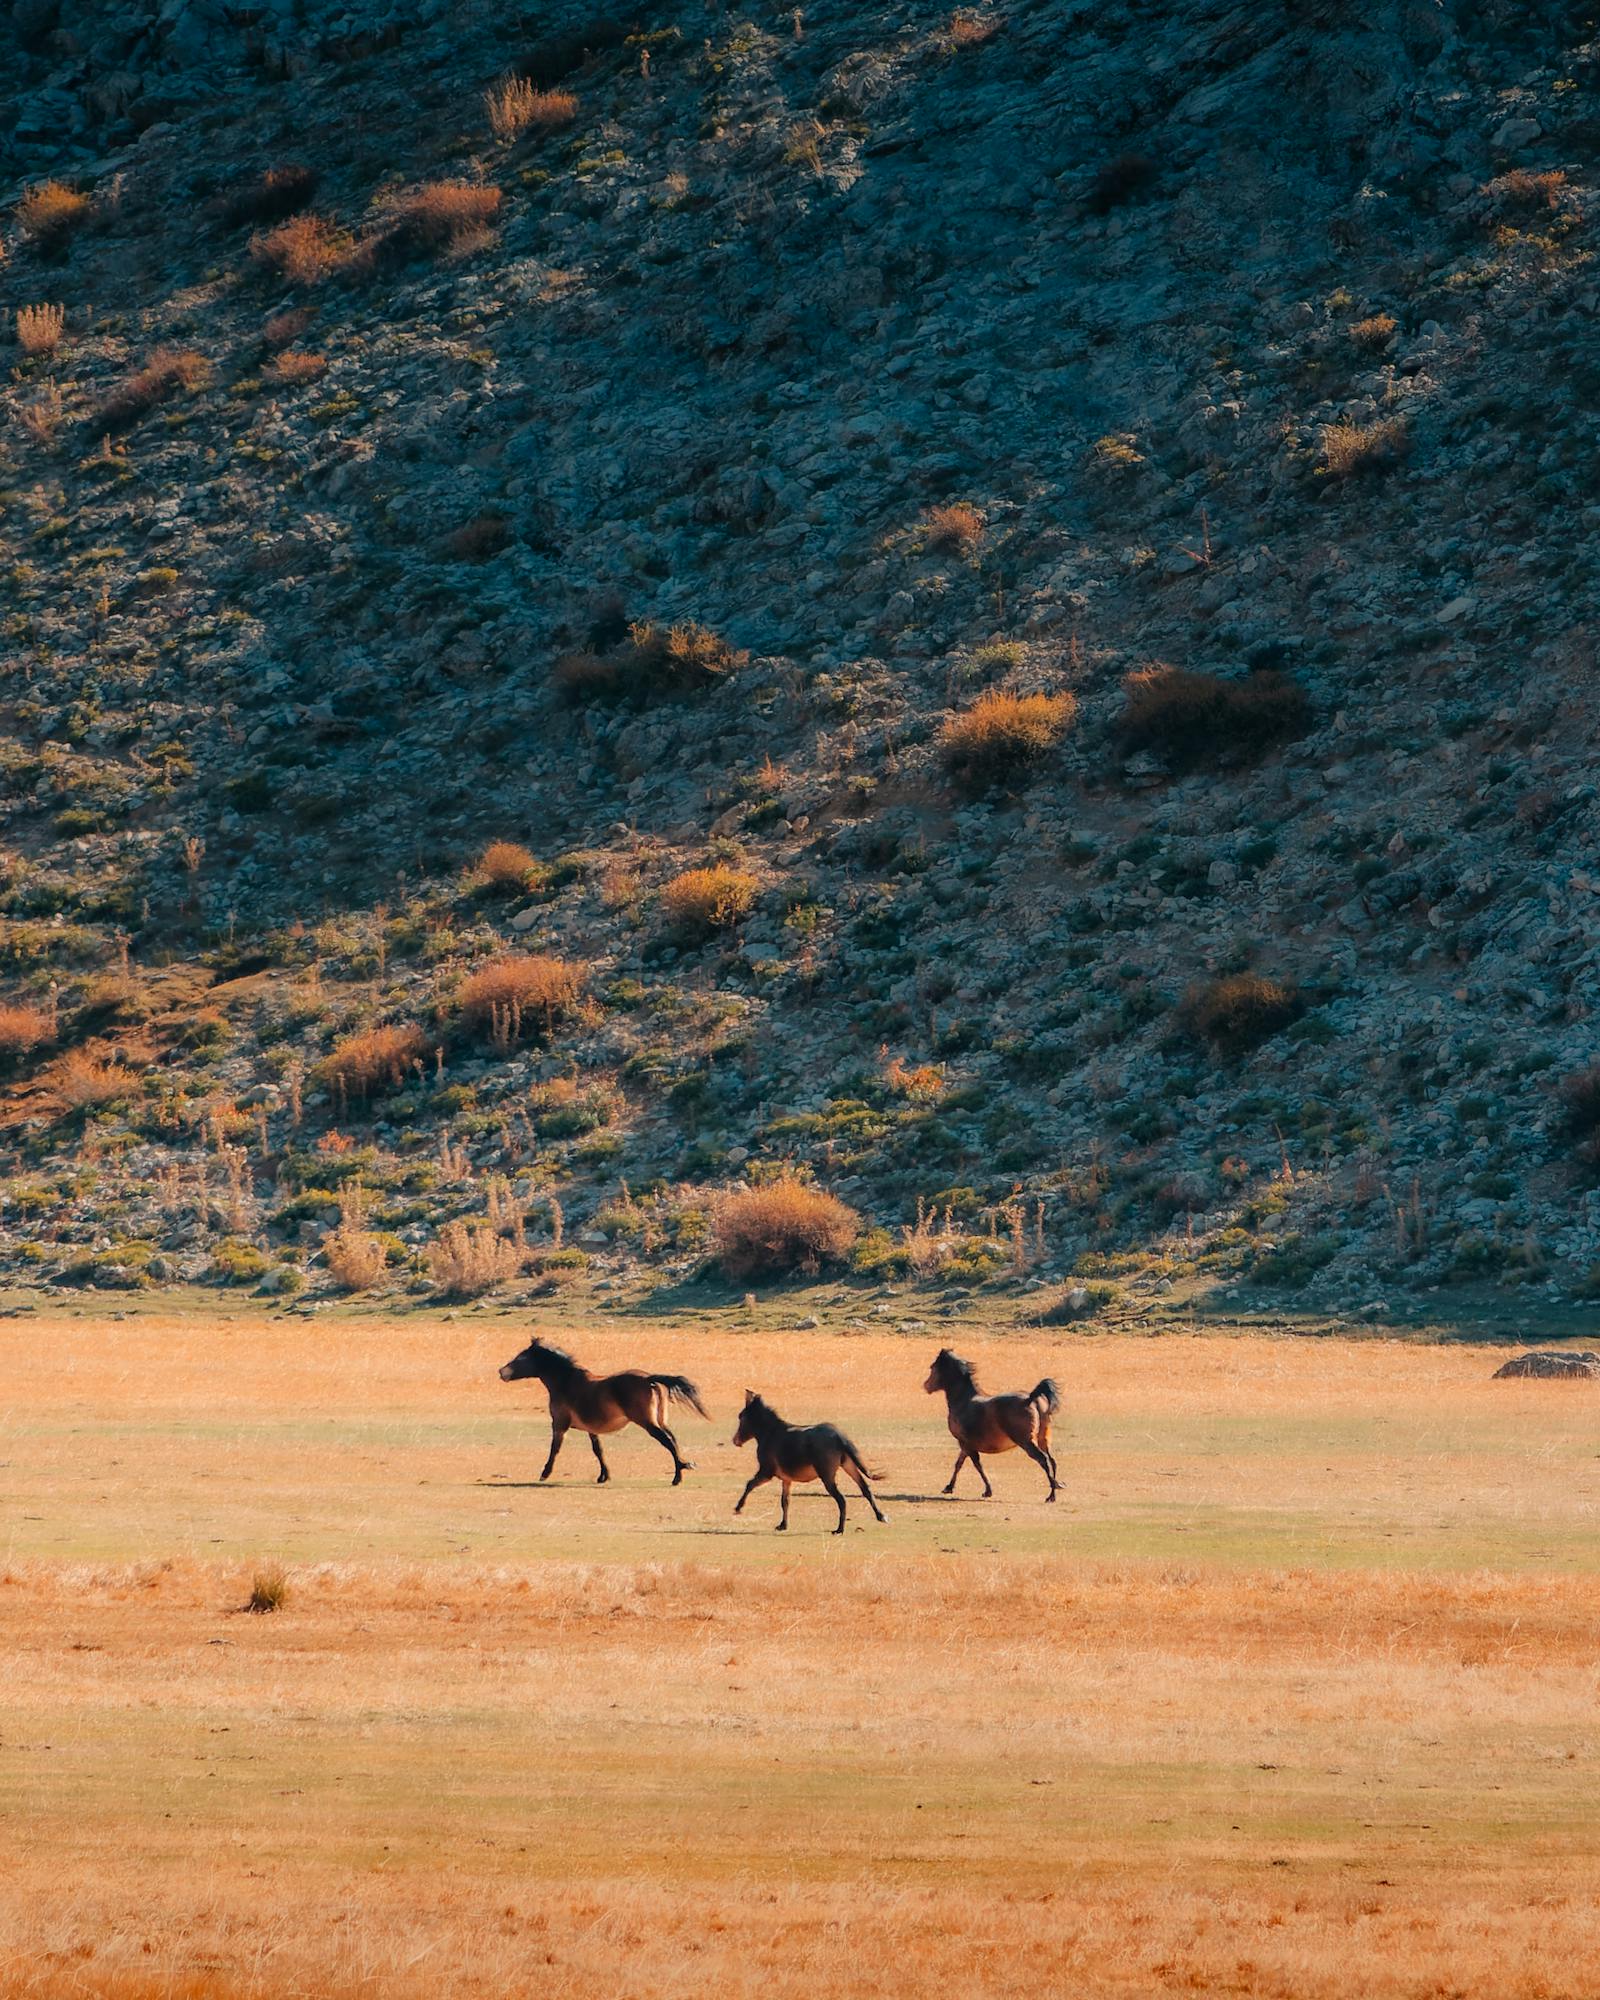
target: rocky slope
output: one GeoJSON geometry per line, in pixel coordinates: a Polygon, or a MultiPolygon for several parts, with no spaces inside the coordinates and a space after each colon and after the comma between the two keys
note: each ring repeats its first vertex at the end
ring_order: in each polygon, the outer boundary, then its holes
{"type": "Polygon", "coordinates": [[[15,1016],[0,1119],[11,1185],[0,1228],[15,1269],[107,1281],[292,1265],[315,1284],[337,1187],[359,1177],[400,1279],[451,1217],[525,1208],[535,1236],[557,1207],[589,1253],[691,1267],[716,1189],[792,1160],[876,1224],[860,1266],[892,1275],[921,1201],[951,1222],[928,1272],[1252,1282],[1355,1308],[1401,1287],[1484,1281],[1583,1292],[1600,1244],[1573,1075],[1594,1060],[1595,736],[1596,49],[1579,8],[1393,0],[1270,11],[1230,3],[820,6],[747,16],[710,4],[504,14],[484,7],[15,3],[0,16],[4,389],[1,974],[15,1016]],[[1130,732],[1127,681],[1156,662],[1305,698],[1306,715],[1269,741],[1209,724],[1130,732]],[[959,779],[941,732],[985,691],[1075,697],[1071,728],[986,790],[959,779]],[[461,983],[509,949],[580,965],[584,999],[558,1022],[472,1031],[461,983]],[[425,1057],[365,1099],[330,1076],[328,1051],[379,1025],[418,1030],[425,1057]],[[744,915],[695,933],[665,916],[672,877],[711,864],[754,879],[744,915]],[[520,135],[494,136],[483,93],[505,75],[529,78],[540,108],[520,135]],[[706,672],[661,666],[659,636],[692,625],[726,642],[706,672]],[[1217,1013],[1218,982],[1252,973],[1274,998],[1250,1020],[1217,1013]],[[490,841],[522,843],[537,866],[496,886],[475,865],[490,841]],[[275,243],[287,168],[323,232],[275,243]],[[16,310],[49,305],[63,324],[24,353],[16,310]]]}

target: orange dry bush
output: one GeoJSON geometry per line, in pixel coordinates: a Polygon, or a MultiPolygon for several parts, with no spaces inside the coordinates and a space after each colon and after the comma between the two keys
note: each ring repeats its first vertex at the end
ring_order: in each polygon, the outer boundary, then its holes
{"type": "Polygon", "coordinates": [[[135,1071],[119,1063],[93,1056],[82,1050],[73,1050],[64,1055],[50,1076],[50,1085],[59,1104],[68,1111],[93,1109],[129,1096],[137,1087],[140,1079],[135,1071]]]}
{"type": "Polygon", "coordinates": [[[203,356],[192,350],[157,349],[142,368],[116,385],[96,416],[91,427],[96,435],[107,435],[131,425],[179,390],[191,392],[208,382],[211,369],[203,356]]]}
{"type": "Polygon", "coordinates": [[[1262,755],[1271,745],[1301,735],[1312,720],[1309,700],[1296,682],[1275,671],[1260,671],[1235,680],[1159,664],[1130,673],[1124,681],[1124,706],[1115,728],[1125,748],[1155,752],[1179,770],[1210,762],[1243,762],[1262,755]]]}
{"type": "Polygon", "coordinates": [[[748,913],[760,888],[759,879],[751,873],[722,865],[684,871],[665,884],[659,894],[663,911],[669,922],[686,931],[705,932],[739,923],[748,913]]]}
{"type": "Polygon", "coordinates": [[[53,303],[19,307],[16,313],[16,339],[24,353],[32,357],[41,357],[54,352],[60,343],[64,326],[64,308],[53,303]]]}
{"type": "Polygon", "coordinates": [[[251,237],[250,255],[290,283],[303,285],[317,283],[348,261],[351,247],[348,235],[329,220],[313,214],[298,215],[269,230],[251,237]]]}
{"type": "Polygon", "coordinates": [[[856,1211],[837,1198],[797,1178],[786,1176],[755,1188],[725,1191],[713,1204],[712,1232],[716,1253],[728,1277],[741,1279],[800,1271],[815,1273],[825,1263],[845,1259],[860,1233],[860,1218],[856,1211]]]}
{"type": "Polygon", "coordinates": [[[948,43],[953,50],[960,51],[984,45],[999,33],[1002,25],[997,17],[962,11],[954,14],[947,31],[948,43]]]}
{"type": "Polygon", "coordinates": [[[19,1057],[54,1039],[55,1030],[50,1015],[42,1009],[25,1004],[2,1004],[0,1008],[0,1059],[19,1057]]]}
{"type": "Polygon", "coordinates": [[[542,872],[540,863],[528,848],[514,842],[502,840],[489,843],[476,864],[475,872],[489,888],[509,893],[524,891],[542,872]]]}
{"type": "Polygon", "coordinates": [[[1228,1053],[1239,1053],[1270,1037],[1295,1020],[1302,1009],[1298,994],[1291,984],[1258,974],[1244,973],[1219,978],[1191,989],[1182,1004],[1181,1017],[1187,1029],[1228,1053]]]}
{"type": "Polygon", "coordinates": [[[477,563],[488,560],[505,548],[510,538],[510,525],[503,515],[485,514],[466,521],[444,537],[443,552],[448,560],[477,563]]]}
{"type": "Polygon", "coordinates": [[[442,1294],[453,1297],[476,1297],[521,1274],[528,1252],[500,1234],[492,1223],[455,1221],[444,1225],[426,1253],[431,1277],[442,1294]]]}
{"type": "Polygon", "coordinates": [[[387,1248],[381,1239],[366,1228],[367,1194],[359,1183],[354,1183],[341,1193],[339,1225],[324,1239],[323,1254],[329,1272],[343,1289],[354,1291],[369,1289],[380,1281],[387,1267],[387,1248]]]}
{"type": "Polygon", "coordinates": [[[421,1028],[412,1023],[386,1025],[356,1033],[344,1039],[316,1066],[315,1079],[331,1093],[363,1099],[374,1092],[398,1087],[411,1069],[421,1061],[426,1045],[421,1028]]]}
{"type": "Polygon", "coordinates": [[[973,554],[982,543],[986,525],[984,514],[975,506],[964,501],[934,507],[923,517],[924,537],[927,547],[933,550],[967,556],[973,554]]]}
{"type": "Polygon", "coordinates": [[[48,180],[29,189],[17,204],[17,219],[24,232],[35,241],[46,245],[56,243],[87,217],[90,207],[89,197],[56,180],[48,180]]]}
{"type": "Polygon", "coordinates": [[[290,349],[276,356],[268,371],[273,380],[286,387],[300,386],[320,379],[326,372],[328,363],[324,357],[310,352],[290,349]]]}
{"type": "Polygon", "coordinates": [[[1321,426],[1322,470],[1328,477],[1343,478],[1392,465],[1404,455],[1408,445],[1406,426],[1402,417],[1389,417],[1362,423],[1348,420],[1321,426]]]}
{"type": "Polygon", "coordinates": [[[630,624],[625,642],[604,652],[587,651],[568,654],[557,660],[551,674],[556,685],[570,700],[614,699],[704,688],[748,663],[749,655],[703,625],[686,621],[666,628],[643,620],[630,624]]]}
{"type": "Polygon", "coordinates": [[[386,239],[391,248],[405,255],[457,252],[479,246],[498,215],[503,200],[499,187],[457,179],[426,185],[407,197],[397,208],[386,239]]]}
{"type": "Polygon", "coordinates": [[[1071,693],[1018,695],[993,689],[981,695],[967,711],[948,717],[939,731],[938,746],[943,765],[959,783],[978,790],[1010,778],[1032,766],[1060,741],[1075,719],[1078,704],[1071,693]]]}
{"type": "Polygon", "coordinates": [[[563,90],[539,90],[527,79],[509,75],[485,93],[485,106],[492,133],[502,140],[514,139],[527,129],[552,130],[571,124],[577,115],[578,101],[573,93],[563,90]]]}
{"type": "Polygon", "coordinates": [[[459,1014],[467,1025],[508,1045],[530,1032],[551,1032],[557,1021],[573,1007],[583,986],[584,968],[554,956],[510,955],[485,965],[464,982],[455,999],[459,1014]]]}
{"type": "Polygon", "coordinates": [[[1398,320],[1389,314],[1376,314],[1352,323],[1349,330],[1351,339],[1359,346],[1377,352],[1388,346],[1398,331],[1398,320]]]}
{"type": "Polygon", "coordinates": [[[1490,185],[1490,192],[1497,194],[1505,206],[1554,209],[1559,207],[1562,194],[1568,184],[1568,177],[1563,169],[1536,171],[1525,169],[1514,169],[1490,185]]]}

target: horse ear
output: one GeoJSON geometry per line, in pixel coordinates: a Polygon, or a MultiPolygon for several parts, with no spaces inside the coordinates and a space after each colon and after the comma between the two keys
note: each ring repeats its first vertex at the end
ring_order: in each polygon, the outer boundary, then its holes
{"type": "Polygon", "coordinates": [[[745,1402],[746,1406],[752,1403],[756,1400],[756,1393],[748,1387],[745,1391],[745,1402]]]}

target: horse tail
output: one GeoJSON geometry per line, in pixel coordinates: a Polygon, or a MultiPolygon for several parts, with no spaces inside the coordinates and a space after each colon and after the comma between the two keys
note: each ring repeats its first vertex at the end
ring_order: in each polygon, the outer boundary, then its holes
{"type": "Polygon", "coordinates": [[[1052,1378],[1043,1378],[1025,1399],[1031,1405],[1038,1405],[1045,1417],[1053,1416],[1060,1408],[1060,1394],[1057,1386],[1052,1378]]]}
{"type": "Polygon", "coordinates": [[[702,1402],[697,1387],[685,1376],[654,1374],[647,1377],[652,1386],[662,1389],[669,1400],[687,1404],[703,1418],[709,1419],[709,1415],[702,1402]]]}
{"type": "Polygon", "coordinates": [[[880,1482],[885,1476],[883,1472],[870,1469],[866,1466],[860,1453],[853,1443],[841,1434],[841,1442],[843,1446],[845,1459],[859,1476],[870,1482],[880,1482]]]}

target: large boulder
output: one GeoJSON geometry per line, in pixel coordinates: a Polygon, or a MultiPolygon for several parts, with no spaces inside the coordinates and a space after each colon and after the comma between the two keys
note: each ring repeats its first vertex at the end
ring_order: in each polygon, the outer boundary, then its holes
{"type": "Polygon", "coordinates": [[[1497,1370],[1493,1379],[1528,1377],[1551,1379],[1600,1379],[1600,1356],[1591,1351],[1571,1352],[1552,1350],[1530,1350],[1512,1358],[1497,1370]]]}

